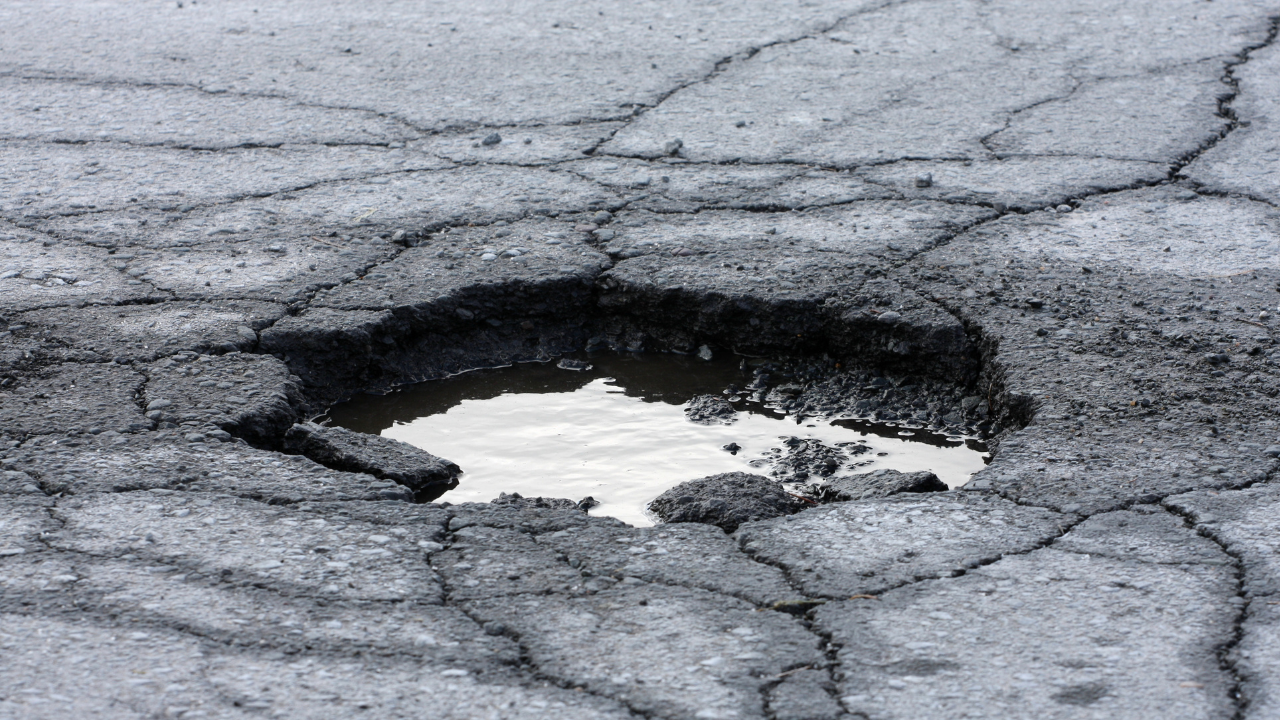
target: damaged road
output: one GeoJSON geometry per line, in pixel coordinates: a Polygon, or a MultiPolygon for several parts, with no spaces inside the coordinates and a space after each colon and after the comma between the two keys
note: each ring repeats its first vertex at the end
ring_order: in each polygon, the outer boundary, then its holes
{"type": "Polygon", "coordinates": [[[1277,716],[1276,475],[1280,457],[1280,222],[1276,183],[1280,5],[1254,0],[1154,4],[847,0],[720,5],[580,3],[267,7],[245,3],[47,3],[0,7],[0,428],[0,718],[159,717],[597,718],[823,720],[841,718],[1268,718],[1277,716]],[[308,422],[340,399],[474,368],[552,359],[582,349],[695,353],[706,347],[822,367],[786,395],[796,412],[921,417],[985,434],[993,461],[962,488],[939,492],[936,478],[880,478],[829,489],[831,503],[776,512],[635,528],[551,498],[456,504],[434,493],[459,479],[447,446],[427,450],[308,422]]]}

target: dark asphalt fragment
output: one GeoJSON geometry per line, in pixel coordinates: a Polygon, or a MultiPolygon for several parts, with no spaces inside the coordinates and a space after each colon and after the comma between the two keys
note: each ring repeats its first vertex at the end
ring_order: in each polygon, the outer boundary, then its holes
{"type": "Polygon", "coordinates": [[[740,524],[755,520],[763,520],[791,514],[807,507],[806,503],[783,490],[780,484],[763,476],[736,472],[716,475],[682,483],[666,491],[649,505],[649,509],[664,521],[673,523],[694,522],[715,525],[729,532],[735,531],[740,524]]]}
{"type": "Polygon", "coordinates": [[[283,444],[286,451],[304,455],[317,462],[334,469],[368,473],[380,478],[392,480],[417,492],[455,483],[461,470],[456,464],[394,439],[306,422],[293,425],[286,433],[283,444]]]}
{"type": "Polygon", "coordinates": [[[947,491],[949,487],[933,473],[925,471],[921,472],[903,473],[889,469],[882,469],[870,473],[830,478],[821,483],[806,486],[805,494],[824,502],[835,502],[886,497],[900,493],[918,493],[947,491]]]}

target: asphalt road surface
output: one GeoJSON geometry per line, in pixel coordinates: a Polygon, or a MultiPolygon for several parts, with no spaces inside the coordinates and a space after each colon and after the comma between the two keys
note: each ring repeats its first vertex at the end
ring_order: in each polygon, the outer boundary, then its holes
{"type": "Polygon", "coordinates": [[[0,718],[606,718],[780,720],[967,718],[1280,718],[1280,415],[1280,51],[1274,46],[1280,5],[1257,0],[1135,2],[995,0],[298,2],[12,0],[0,9],[0,718]],[[703,345],[761,355],[820,358],[955,384],[980,400],[994,460],[963,489],[835,503],[725,531],[697,522],[634,528],[554,503],[454,504],[408,502],[447,462],[366,447],[346,435],[300,455],[285,433],[339,398],[447,373],[597,346],[692,352],[703,345]]]}

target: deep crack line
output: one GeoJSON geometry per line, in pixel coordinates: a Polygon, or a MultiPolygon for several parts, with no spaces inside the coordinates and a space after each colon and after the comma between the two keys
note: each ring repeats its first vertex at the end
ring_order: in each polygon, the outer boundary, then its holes
{"type": "Polygon", "coordinates": [[[1178,179],[1183,169],[1214,147],[1240,127],[1240,121],[1231,105],[1240,94],[1239,80],[1235,76],[1235,68],[1248,62],[1253,53],[1271,46],[1275,43],[1280,30],[1280,14],[1268,17],[1268,29],[1265,37],[1261,42],[1245,47],[1236,54],[1234,58],[1224,63],[1223,75],[1219,81],[1229,89],[1228,94],[1219,98],[1217,116],[1228,121],[1227,127],[1222,130],[1206,144],[1175,162],[1169,176],[1170,180],[1178,179]]]}
{"type": "Polygon", "coordinates": [[[1252,599],[1246,594],[1246,567],[1242,554],[1214,532],[1211,527],[1196,523],[1195,514],[1170,505],[1162,499],[1161,507],[1171,514],[1182,519],[1185,526],[1217,545],[1224,555],[1232,559],[1236,592],[1234,596],[1242,600],[1232,621],[1232,633],[1216,650],[1220,667],[1232,680],[1228,694],[1236,709],[1231,720],[1245,720],[1249,700],[1242,694],[1245,680],[1237,663],[1238,658],[1236,651],[1245,636],[1244,626],[1252,599]]]}

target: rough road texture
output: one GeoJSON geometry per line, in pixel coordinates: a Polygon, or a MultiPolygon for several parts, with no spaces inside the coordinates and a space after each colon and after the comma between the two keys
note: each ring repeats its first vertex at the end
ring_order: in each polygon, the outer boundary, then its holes
{"type": "Polygon", "coordinates": [[[1046,3],[1023,0],[863,0],[607,3],[62,2],[49,0],[0,6],[0,714],[0,718],[768,718],[1280,718],[1280,526],[1277,327],[1280,302],[1280,5],[1271,0],[1046,3]],[[637,529],[557,503],[417,504],[392,468],[283,453],[285,433],[338,398],[454,371],[595,347],[696,352],[704,345],[762,355],[814,357],[957,384],[993,426],[994,461],[962,490],[840,502],[724,531],[695,523],[637,529]]]}

